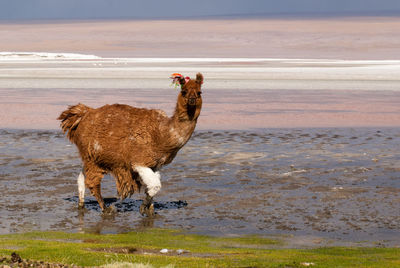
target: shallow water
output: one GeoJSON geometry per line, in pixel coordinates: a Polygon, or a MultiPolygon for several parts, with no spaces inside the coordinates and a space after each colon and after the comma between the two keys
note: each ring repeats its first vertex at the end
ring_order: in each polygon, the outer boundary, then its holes
{"type": "Polygon", "coordinates": [[[375,241],[385,245],[400,246],[400,128],[373,129],[369,128],[347,129],[282,129],[243,131],[198,131],[180,152],[172,164],[162,169],[162,190],[156,198],[156,217],[152,219],[142,217],[138,211],[143,195],[135,195],[121,202],[116,199],[116,190],[113,178],[106,176],[102,184],[102,190],[108,204],[113,203],[119,211],[111,216],[102,216],[94,198],[86,194],[86,211],[80,212],[77,208],[77,192],[76,179],[81,167],[77,151],[59,131],[48,131],[0,130],[0,234],[36,230],[88,231],[106,233],[122,232],[149,226],[171,228],[182,228],[196,233],[232,235],[253,233],[265,235],[288,234],[299,236],[313,236],[346,241],[375,241]]]}

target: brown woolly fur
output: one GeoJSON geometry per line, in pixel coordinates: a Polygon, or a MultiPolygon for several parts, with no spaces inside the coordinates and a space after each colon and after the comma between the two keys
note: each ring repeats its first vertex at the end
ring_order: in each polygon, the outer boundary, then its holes
{"type": "Polygon", "coordinates": [[[195,80],[190,80],[185,83],[181,81],[181,91],[178,96],[175,111],[170,119],[163,111],[137,108],[121,104],[106,105],[96,109],[80,104],[75,105],[62,112],[58,118],[61,122],[61,128],[67,135],[70,141],[76,145],[78,149],[83,162],[83,169],[85,177],[85,184],[97,199],[101,208],[105,209],[100,190],[100,183],[105,173],[110,173],[115,177],[118,193],[122,199],[134,193],[139,192],[142,182],[138,173],[133,170],[133,166],[141,166],[150,168],[155,171],[168,164],[173,160],[177,153],[187,142],[193,133],[202,106],[201,87],[203,80],[202,74],[198,73],[195,80]]]}
{"type": "Polygon", "coordinates": [[[72,143],[75,133],[75,131],[78,125],[83,117],[91,108],[83,104],[79,103],[78,105],[72,106],[71,106],[60,115],[58,119],[62,120],[61,127],[64,132],[69,131],[68,133],[68,137],[72,143]]]}

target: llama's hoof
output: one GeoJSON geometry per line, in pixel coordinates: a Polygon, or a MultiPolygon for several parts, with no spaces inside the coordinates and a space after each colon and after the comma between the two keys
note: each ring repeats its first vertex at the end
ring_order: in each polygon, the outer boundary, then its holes
{"type": "Polygon", "coordinates": [[[117,209],[112,205],[111,205],[107,207],[102,211],[104,215],[105,214],[108,215],[113,214],[117,212],[117,209]]]}
{"type": "Polygon", "coordinates": [[[143,216],[145,215],[145,210],[146,212],[147,206],[146,205],[142,203],[139,209],[140,214],[143,216]]]}
{"type": "Polygon", "coordinates": [[[79,211],[80,210],[84,209],[85,205],[84,202],[79,202],[78,207],[79,211]]]}
{"type": "Polygon", "coordinates": [[[153,217],[155,214],[154,208],[154,204],[152,202],[148,208],[147,213],[148,218],[149,217],[153,217]]]}
{"type": "Polygon", "coordinates": [[[144,216],[153,217],[155,215],[154,208],[154,204],[152,203],[149,205],[143,204],[141,205],[139,210],[141,215],[144,216]]]}

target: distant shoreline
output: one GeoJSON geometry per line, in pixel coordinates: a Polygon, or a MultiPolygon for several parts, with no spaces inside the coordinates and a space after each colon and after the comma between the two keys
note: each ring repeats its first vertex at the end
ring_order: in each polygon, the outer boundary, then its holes
{"type": "Polygon", "coordinates": [[[147,58],[140,57],[124,58],[104,58],[93,55],[64,53],[6,52],[0,52],[0,88],[8,89],[27,88],[95,88],[136,89],[164,89],[171,73],[178,72],[188,75],[193,75],[198,72],[202,72],[211,82],[214,90],[235,90],[239,89],[256,90],[328,90],[385,91],[400,91],[400,60],[343,60],[321,59],[289,59],[267,58],[147,58]]]}

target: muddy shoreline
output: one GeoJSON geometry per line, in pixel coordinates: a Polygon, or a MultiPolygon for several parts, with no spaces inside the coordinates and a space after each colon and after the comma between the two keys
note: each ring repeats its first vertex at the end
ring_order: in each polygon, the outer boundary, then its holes
{"type": "Polygon", "coordinates": [[[121,202],[113,199],[116,195],[115,184],[111,177],[106,176],[102,185],[102,190],[109,203],[117,206],[118,212],[110,217],[102,216],[93,197],[86,196],[87,207],[84,214],[77,209],[77,197],[76,178],[81,167],[77,152],[59,131],[0,130],[0,183],[0,234],[38,230],[56,230],[76,232],[117,233],[148,227],[177,228],[191,232],[225,236],[249,234],[257,234],[265,236],[288,235],[294,244],[309,243],[319,245],[326,243],[333,245],[339,241],[355,244],[361,241],[386,246],[400,246],[400,213],[398,206],[400,199],[399,128],[326,128],[322,129],[262,129],[251,131],[197,131],[172,164],[162,170],[162,191],[156,199],[156,217],[152,220],[141,217],[138,211],[143,195],[136,195],[121,202]]]}

